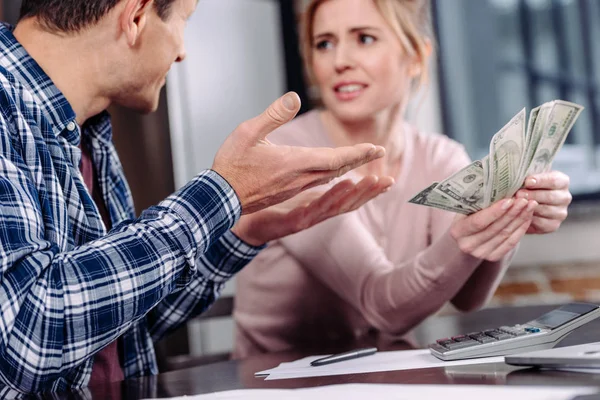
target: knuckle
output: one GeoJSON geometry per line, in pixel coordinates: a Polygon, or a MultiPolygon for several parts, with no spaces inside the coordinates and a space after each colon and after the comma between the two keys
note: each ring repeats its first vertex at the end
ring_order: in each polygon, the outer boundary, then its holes
{"type": "Polygon", "coordinates": [[[242,132],[240,133],[246,134],[250,133],[252,130],[251,124],[250,121],[245,121],[241,123],[240,123],[236,129],[236,130],[242,132]]]}
{"type": "Polygon", "coordinates": [[[266,111],[267,116],[273,121],[278,124],[282,124],[286,122],[286,118],[284,114],[280,110],[275,107],[269,107],[266,111]]]}
{"type": "Polygon", "coordinates": [[[459,243],[458,241],[458,246],[461,251],[465,253],[472,254],[476,249],[473,243],[469,243],[468,241],[460,241],[459,243]]]}
{"type": "Polygon", "coordinates": [[[473,251],[469,252],[469,254],[476,258],[483,259],[485,259],[487,255],[485,251],[480,249],[475,250],[475,248],[473,251]]]}
{"type": "Polygon", "coordinates": [[[473,222],[473,227],[478,231],[480,231],[486,228],[487,224],[485,222],[482,218],[475,218],[473,222]]]}
{"type": "Polygon", "coordinates": [[[485,258],[485,259],[491,262],[495,262],[499,261],[502,257],[500,255],[492,254],[485,258]]]}
{"type": "Polygon", "coordinates": [[[510,228],[512,227],[505,227],[500,231],[499,235],[504,238],[510,238],[511,234],[512,236],[513,230],[510,228]]]}
{"type": "Polygon", "coordinates": [[[461,234],[460,229],[455,226],[452,226],[450,229],[450,233],[451,237],[455,240],[460,244],[461,241],[459,240],[461,236],[461,234]]]}
{"type": "Polygon", "coordinates": [[[568,216],[568,210],[566,209],[561,209],[558,214],[559,219],[560,221],[564,221],[568,216]]]}
{"type": "Polygon", "coordinates": [[[521,235],[520,235],[509,238],[506,242],[506,244],[508,248],[508,250],[512,250],[513,249],[518,245],[520,241],[521,235]]]}
{"type": "Polygon", "coordinates": [[[565,195],[565,198],[566,204],[570,204],[572,201],[573,197],[570,191],[567,191],[565,195]]]}
{"type": "Polygon", "coordinates": [[[546,231],[549,232],[555,232],[560,226],[560,222],[558,221],[554,221],[552,222],[547,224],[547,228],[546,231]]]}

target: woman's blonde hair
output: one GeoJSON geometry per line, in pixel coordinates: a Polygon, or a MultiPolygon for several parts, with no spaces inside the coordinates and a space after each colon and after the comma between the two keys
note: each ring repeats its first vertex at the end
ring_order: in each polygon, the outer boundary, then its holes
{"type": "MultiPolygon", "coordinates": [[[[426,64],[429,54],[434,42],[430,11],[430,0],[372,0],[386,21],[396,34],[403,48],[409,56],[414,58],[420,65],[420,75],[414,79],[414,90],[428,82],[428,69],[426,64]]],[[[302,53],[306,71],[310,81],[314,82],[312,74],[312,58],[314,19],[318,6],[329,0],[310,0],[307,5],[302,15],[302,27],[300,36],[302,53]]]]}

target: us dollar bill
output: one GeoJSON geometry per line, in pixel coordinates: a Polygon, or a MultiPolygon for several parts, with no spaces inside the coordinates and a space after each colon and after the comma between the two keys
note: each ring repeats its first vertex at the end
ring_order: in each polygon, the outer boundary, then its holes
{"type": "Polygon", "coordinates": [[[440,209],[457,213],[468,215],[474,211],[465,208],[464,206],[455,203],[452,199],[440,194],[434,193],[434,189],[439,183],[435,182],[428,187],[420,192],[408,201],[411,203],[440,209]]]}
{"type": "Polygon", "coordinates": [[[519,168],[518,177],[515,181],[511,189],[511,193],[516,193],[522,186],[524,179],[525,170],[529,167],[525,160],[527,157],[527,151],[530,147],[531,139],[534,125],[540,110],[542,106],[539,106],[531,110],[530,112],[524,139],[524,150],[523,150],[519,168]]]}
{"type": "Polygon", "coordinates": [[[519,179],[519,172],[524,146],[523,140],[525,136],[525,126],[526,112],[524,108],[516,115],[498,132],[493,137],[490,144],[489,163],[489,182],[487,182],[486,195],[484,201],[485,207],[499,200],[506,197],[512,196],[511,189],[515,186],[515,182],[519,179]]]}
{"type": "Polygon", "coordinates": [[[485,183],[483,166],[481,161],[477,160],[472,163],[438,184],[432,191],[451,198],[472,212],[480,211],[483,207],[484,195],[484,187],[485,183]]]}
{"type": "Polygon", "coordinates": [[[520,185],[526,176],[540,141],[541,141],[547,121],[553,106],[553,102],[547,102],[533,110],[532,113],[536,111],[534,121],[530,121],[530,129],[528,141],[526,145],[525,153],[521,162],[519,174],[520,185]]]}
{"type": "Polygon", "coordinates": [[[470,164],[440,183],[435,182],[411,199],[411,203],[433,207],[464,214],[470,214],[478,211],[501,199],[513,196],[522,185],[527,176],[550,170],[552,163],[558,152],[562,147],[568,134],[584,108],[580,105],[560,100],[545,103],[531,111],[526,125],[526,109],[522,110],[509,121],[500,131],[495,134],[490,143],[490,153],[483,158],[470,164]]]}
{"type": "Polygon", "coordinates": [[[524,173],[523,179],[530,175],[539,173],[549,171],[553,161],[556,155],[564,143],[568,134],[576,120],[584,109],[583,106],[573,103],[558,100],[555,101],[547,119],[542,137],[538,143],[537,147],[525,174],[524,173]]]}

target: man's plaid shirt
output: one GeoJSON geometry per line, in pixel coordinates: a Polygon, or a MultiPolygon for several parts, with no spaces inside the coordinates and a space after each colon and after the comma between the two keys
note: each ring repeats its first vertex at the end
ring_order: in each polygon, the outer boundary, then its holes
{"type": "Polygon", "coordinates": [[[1,25],[0,31],[0,397],[14,396],[24,392],[55,391],[85,386],[91,375],[93,355],[119,337],[123,351],[123,368],[126,378],[157,373],[153,343],[213,303],[224,283],[254,257],[259,249],[246,245],[229,231],[239,217],[241,209],[237,196],[225,180],[213,171],[205,171],[180,190],[135,219],[131,195],[111,139],[109,114],[103,113],[89,120],[80,128],[75,122],[75,114],[68,102],[51,80],[16,40],[9,26],[1,25]],[[81,156],[80,140],[87,141],[113,228],[107,233],[98,210],[86,189],[79,168],[81,156]]]}

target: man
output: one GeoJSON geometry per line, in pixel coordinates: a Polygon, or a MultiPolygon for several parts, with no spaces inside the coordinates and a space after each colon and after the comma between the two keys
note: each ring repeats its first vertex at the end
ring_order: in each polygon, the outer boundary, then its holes
{"type": "Polygon", "coordinates": [[[15,28],[0,26],[0,305],[0,396],[7,397],[33,392],[63,390],[99,382],[157,373],[152,343],[211,305],[225,281],[251,260],[265,242],[306,228],[324,219],[359,206],[391,185],[392,178],[369,177],[358,183],[342,182],[321,196],[313,194],[288,201],[283,208],[274,206],[313,186],[327,182],[350,169],[383,155],[384,149],[369,144],[337,149],[306,149],[271,145],[266,139],[269,132],[293,118],[300,106],[296,94],[288,94],[271,105],[263,114],[238,126],[219,150],[211,170],[204,171],[176,193],[135,219],[129,190],[111,140],[110,120],[105,110],[112,102],[144,112],[154,111],[170,65],[184,59],[183,34],[186,21],[196,7],[197,0],[23,0],[21,19],[15,28]]]}

